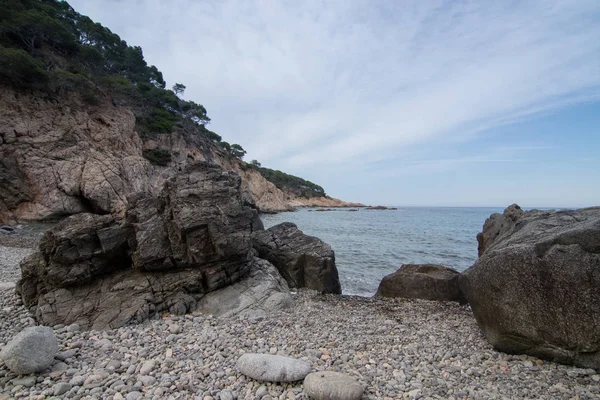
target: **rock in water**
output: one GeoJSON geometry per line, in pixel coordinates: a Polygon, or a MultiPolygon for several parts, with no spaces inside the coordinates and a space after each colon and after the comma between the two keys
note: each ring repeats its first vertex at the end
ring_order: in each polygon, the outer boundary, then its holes
{"type": "Polygon", "coordinates": [[[458,282],[459,273],[453,269],[439,265],[425,264],[404,264],[395,272],[383,278],[379,286],[376,296],[383,297],[397,297],[444,301],[464,301],[464,298],[460,290],[458,282]]]}
{"type": "Polygon", "coordinates": [[[224,317],[228,317],[236,314],[243,315],[251,313],[257,310],[261,310],[267,313],[284,309],[293,305],[293,301],[287,284],[273,265],[265,260],[255,258],[248,276],[239,282],[221,289],[212,292],[203,297],[199,303],[198,308],[202,313],[224,317]]]}
{"type": "Polygon", "coordinates": [[[478,323],[490,343],[498,350],[509,353],[526,354],[557,362],[591,368],[600,369],[600,207],[566,211],[527,211],[516,223],[494,240],[472,267],[465,271],[459,279],[461,288],[471,306],[478,323]]]}
{"type": "Polygon", "coordinates": [[[266,230],[253,233],[253,246],[258,252],[260,257],[269,261],[276,267],[287,282],[290,288],[300,288],[304,287],[324,293],[341,294],[341,288],[338,273],[335,263],[335,255],[330,246],[316,237],[305,235],[295,224],[287,222],[272,227],[266,230]]]}
{"type": "Polygon", "coordinates": [[[22,276],[17,288],[26,306],[36,306],[36,317],[40,323],[49,325],[78,323],[81,327],[96,329],[116,328],[127,324],[140,322],[161,311],[181,314],[195,309],[198,300],[205,294],[238,281],[249,272],[254,252],[251,243],[252,230],[261,228],[256,211],[244,205],[240,193],[240,178],[213,165],[203,163],[190,166],[179,175],[167,181],[159,197],[144,195],[131,195],[126,220],[117,220],[111,215],[79,214],[66,218],[44,235],[39,251],[21,264],[22,276]]]}
{"type": "Polygon", "coordinates": [[[255,380],[273,382],[295,382],[303,379],[311,372],[311,366],[306,362],[288,357],[273,355],[249,353],[244,353],[238,360],[236,366],[239,372],[255,380]]]}
{"type": "Polygon", "coordinates": [[[307,376],[304,381],[304,392],[311,398],[317,400],[361,400],[364,390],[361,384],[351,377],[341,373],[325,371],[312,373],[307,376]]]}
{"type": "Polygon", "coordinates": [[[58,352],[58,342],[51,328],[40,326],[32,327],[26,328],[19,333],[4,347],[0,353],[0,357],[11,371],[17,374],[24,375],[43,371],[51,365],[55,356],[58,352]]]}

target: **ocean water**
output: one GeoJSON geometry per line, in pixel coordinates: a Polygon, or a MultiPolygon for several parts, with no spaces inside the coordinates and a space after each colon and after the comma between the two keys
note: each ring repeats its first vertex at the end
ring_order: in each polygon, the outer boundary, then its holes
{"type": "Polygon", "coordinates": [[[343,293],[365,296],[373,296],[382,278],[398,269],[401,264],[410,263],[430,263],[443,265],[462,271],[471,266],[477,258],[477,243],[476,236],[481,230],[486,218],[495,212],[502,212],[503,208],[405,207],[398,207],[398,210],[389,210],[379,211],[362,209],[357,212],[350,212],[344,209],[328,212],[308,211],[313,209],[300,209],[296,212],[290,212],[261,216],[266,229],[282,222],[293,222],[305,233],[319,238],[331,245],[334,250],[343,293]]]}

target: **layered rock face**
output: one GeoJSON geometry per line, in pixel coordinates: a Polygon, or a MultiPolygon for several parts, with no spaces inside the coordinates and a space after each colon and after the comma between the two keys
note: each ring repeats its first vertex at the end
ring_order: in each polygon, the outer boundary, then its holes
{"type": "Polygon", "coordinates": [[[250,271],[252,259],[251,233],[256,229],[263,229],[256,211],[242,204],[239,176],[222,171],[219,167],[206,164],[199,164],[188,167],[184,173],[168,180],[159,196],[140,195],[130,198],[126,219],[120,220],[111,215],[79,214],[66,218],[44,236],[39,251],[22,263],[22,278],[17,288],[27,306],[34,306],[37,320],[46,325],[78,323],[82,326],[97,329],[112,328],[135,322],[139,322],[158,312],[184,313],[193,310],[204,294],[239,281],[250,271]]]}
{"type": "Polygon", "coordinates": [[[324,293],[341,294],[341,288],[338,273],[335,263],[335,255],[330,246],[319,239],[305,234],[292,223],[283,223],[253,234],[253,244],[260,257],[269,261],[276,267],[287,282],[290,288],[300,288],[304,287],[324,293]]]}
{"type": "Polygon", "coordinates": [[[377,291],[376,296],[381,297],[392,297],[413,298],[429,300],[448,301],[455,301],[464,302],[464,297],[460,290],[458,281],[459,273],[453,269],[439,265],[425,264],[404,264],[395,272],[383,278],[377,291]]]}
{"type": "MultiPolygon", "coordinates": [[[[527,211],[518,218],[486,245],[483,253],[474,265],[460,276],[460,286],[472,308],[479,325],[492,345],[500,351],[519,354],[523,353],[557,362],[600,369],[600,207],[569,211],[527,211]]],[[[505,211],[504,215],[513,213],[514,207],[505,211]]]]}
{"type": "Polygon", "coordinates": [[[56,100],[33,95],[19,94],[3,86],[0,90],[0,223],[7,223],[59,218],[73,214],[87,212],[123,216],[128,204],[127,197],[133,193],[142,192],[158,195],[164,182],[177,174],[189,164],[206,161],[242,175],[242,198],[246,203],[266,212],[288,211],[293,209],[287,202],[283,193],[255,171],[242,171],[239,161],[233,159],[203,137],[176,133],[166,134],[143,143],[135,129],[135,116],[128,108],[113,106],[109,98],[103,98],[98,106],[91,106],[74,98],[56,100]],[[172,162],[166,167],[152,165],[143,156],[143,151],[156,148],[166,149],[172,154],[172,162]]]}

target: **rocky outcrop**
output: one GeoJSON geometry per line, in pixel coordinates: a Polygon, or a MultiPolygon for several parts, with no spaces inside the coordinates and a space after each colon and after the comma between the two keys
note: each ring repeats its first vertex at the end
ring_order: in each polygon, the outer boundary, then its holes
{"type": "Polygon", "coordinates": [[[527,211],[511,226],[493,240],[473,266],[460,275],[460,285],[469,302],[479,325],[489,341],[496,349],[509,353],[526,354],[562,363],[600,369],[600,207],[568,211],[527,211]]]}
{"type": "Polygon", "coordinates": [[[325,197],[317,197],[309,198],[297,197],[293,195],[288,194],[287,198],[287,202],[290,206],[295,207],[332,207],[336,208],[351,207],[365,207],[365,205],[361,203],[347,202],[335,198],[325,197]]]}
{"type": "Polygon", "coordinates": [[[208,162],[242,175],[242,197],[244,202],[260,211],[271,212],[292,210],[283,193],[254,170],[243,171],[241,162],[229,156],[203,136],[174,132],[143,142],[135,129],[135,115],[127,108],[113,105],[109,98],[98,93],[100,104],[93,106],[74,98],[51,99],[40,95],[19,94],[3,86],[0,91],[0,223],[60,218],[77,213],[86,212],[123,216],[128,204],[128,195],[142,191],[156,196],[166,181],[190,165],[199,162],[208,162]],[[153,165],[143,157],[144,150],[165,149],[171,154],[172,161],[166,166],[153,165]]]}
{"type": "Polygon", "coordinates": [[[324,293],[341,294],[341,288],[338,273],[335,263],[335,255],[330,246],[319,239],[305,234],[292,223],[283,223],[262,231],[257,231],[252,236],[254,248],[258,251],[260,257],[269,261],[276,267],[287,282],[290,288],[308,288],[324,293]]]}
{"type": "Polygon", "coordinates": [[[512,204],[504,210],[503,214],[495,213],[493,214],[485,221],[482,232],[477,234],[478,248],[478,256],[480,256],[484,253],[486,249],[490,247],[494,241],[510,230],[524,215],[524,211],[516,204],[512,204]]]}
{"type": "Polygon", "coordinates": [[[395,272],[383,278],[375,296],[396,298],[396,297],[443,301],[455,301],[464,302],[464,297],[460,290],[458,281],[459,273],[453,269],[439,265],[425,264],[404,264],[395,272]]]}
{"type": "Polygon", "coordinates": [[[48,325],[77,323],[84,327],[96,329],[113,328],[144,320],[157,312],[164,311],[179,314],[194,310],[198,302],[205,294],[238,281],[247,275],[252,263],[251,233],[256,229],[263,229],[256,211],[242,204],[240,190],[240,177],[209,164],[197,164],[187,168],[182,174],[168,180],[159,196],[138,195],[130,197],[126,220],[109,215],[78,214],[65,219],[45,234],[40,245],[40,251],[21,264],[22,276],[17,288],[25,304],[34,308],[37,321],[48,325]]]}

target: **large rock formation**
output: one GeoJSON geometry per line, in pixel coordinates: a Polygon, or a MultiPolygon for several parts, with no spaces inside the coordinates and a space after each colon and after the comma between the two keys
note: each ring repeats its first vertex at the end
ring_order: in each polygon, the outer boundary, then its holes
{"type": "Polygon", "coordinates": [[[523,353],[557,362],[600,369],[600,207],[568,211],[527,211],[513,224],[490,243],[475,264],[461,275],[460,285],[470,304],[479,325],[492,345],[500,351],[519,354],[523,353]]]}
{"type": "Polygon", "coordinates": [[[239,161],[230,157],[207,139],[200,136],[175,132],[158,136],[153,140],[142,141],[135,129],[135,116],[128,108],[113,105],[109,98],[103,97],[98,105],[91,106],[74,98],[52,99],[40,96],[17,93],[8,88],[0,87],[0,223],[58,218],[82,212],[104,213],[123,216],[128,204],[127,198],[131,193],[144,192],[157,195],[165,181],[174,176],[189,164],[206,161],[242,176],[242,198],[248,204],[262,211],[271,212],[292,210],[283,193],[253,169],[243,171],[239,161]],[[152,165],[143,155],[144,150],[166,149],[171,155],[172,161],[166,166],[152,165]]]}
{"type": "Polygon", "coordinates": [[[219,167],[206,164],[189,166],[182,174],[168,180],[159,196],[131,196],[126,220],[118,220],[109,215],[79,214],[66,218],[45,234],[40,245],[40,251],[22,263],[22,278],[17,288],[27,306],[35,306],[35,315],[39,322],[47,325],[78,323],[82,326],[97,329],[112,328],[144,320],[155,313],[165,310],[174,313],[183,313],[193,310],[204,294],[238,281],[249,272],[252,261],[251,233],[256,229],[263,229],[256,211],[242,204],[239,176],[222,171],[219,167]]]}
{"type": "Polygon", "coordinates": [[[287,222],[275,226],[263,231],[258,231],[253,234],[253,241],[254,247],[258,252],[260,257],[269,261],[276,267],[287,282],[290,288],[300,288],[304,287],[326,293],[341,294],[341,288],[338,273],[335,263],[335,255],[330,246],[316,237],[305,235],[295,224],[287,222]]]}
{"type": "Polygon", "coordinates": [[[477,234],[478,248],[478,256],[482,255],[488,247],[490,247],[494,241],[510,230],[524,214],[524,211],[516,204],[512,204],[504,210],[503,214],[495,213],[493,214],[485,221],[482,232],[477,234]]]}
{"type": "Polygon", "coordinates": [[[464,302],[464,297],[460,290],[458,282],[459,273],[453,269],[439,265],[425,264],[404,264],[395,272],[383,278],[377,291],[376,296],[397,298],[396,297],[443,301],[455,301],[464,302]]]}

